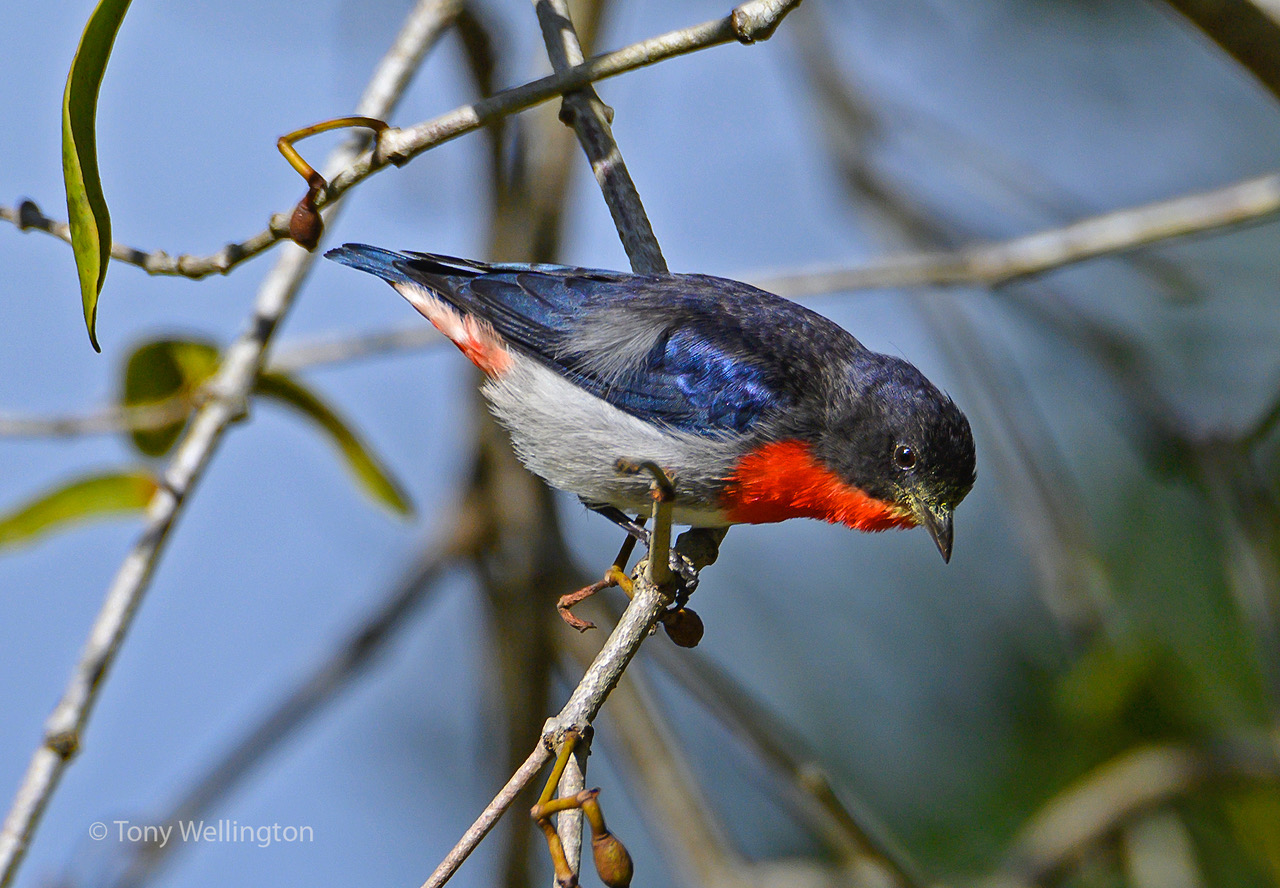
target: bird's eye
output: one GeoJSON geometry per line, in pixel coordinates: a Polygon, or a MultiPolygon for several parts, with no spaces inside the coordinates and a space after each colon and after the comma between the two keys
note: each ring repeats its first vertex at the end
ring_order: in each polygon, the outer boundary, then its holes
{"type": "Polygon", "coordinates": [[[909,446],[904,444],[900,444],[895,447],[893,454],[893,459],[896,465],[901,469],[908,470],[915,467],[917,460],[917,456],[915,450],[909,446]]]}

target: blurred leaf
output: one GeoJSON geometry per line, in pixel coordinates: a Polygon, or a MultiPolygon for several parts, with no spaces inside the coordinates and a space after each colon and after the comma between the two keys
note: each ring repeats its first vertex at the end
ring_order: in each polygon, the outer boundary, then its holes
{"type": "MultiPolygon", "coordinates": [[[[142,344],[130,354],[125,365],[121,404],[129,408],[162,403],[174,398],[190,398],[196,390],[216,372],[220,358],[218,348],[210,342],[181,339],[162,339],[142,344]]],[[[154,457],[163,455],[173,446],[186,423],[188,417],[184,416],[160,428],[132,430],[131,435],[134,444],[142,454],[154,457]]]]}
{"type": "Polygon", "coordinates": [[[283,373],[262,373],[254,387],[257,394],[274,399],[296,410],[319,426],[338,447],[359,484],[375,499],[401,515],[412,514],[412,507],[401,485],[396,481],[343,419],[317,396],[295,379],[283,373]]]}
{"type": "Polygon", "coordinates": [[[158,487],[157,479],[145,471],[115,472],[81,478],[47,492],[29,501],[10,513],[0,516],[0,548],[33,540],[43,534],[59,529],[65,525],[113,514],[144,511],[158,487]]]}
{"type": "Polygon", "coordinates": [[[1148,645],[1140,643],[1119,647],[1104,639],[1095,644],[1081,656],[1063,678],[1058,689],[1058,701],[1064,715],[1074,719],[1103,723],[1120,721],[1132,706],[1147,693],[1157,679],[1158,665],[1155,651],[1148,645]]]}
{"type": "Polygon", "coordinates": [[[1256,862],[1267,870],[1273,879],[1280,883],[1280,796],[1273,787],[1246,787],[1228,797],[1226,808],[1228,821],[1240,844],[1256,862]]]}
{"type": "Polygon", "coordinates": [[[85,321],[93,349],[101,351],[96,336],[97,304],[109,263],[112,239],[109,214],[99,176],[96,152],[96,111],[100,86],[115,38],[131,0],[101,0],[91,15],[83,33],[68,75],[62,106],[63,164],[71,237],[81,288],[85,321]]]}

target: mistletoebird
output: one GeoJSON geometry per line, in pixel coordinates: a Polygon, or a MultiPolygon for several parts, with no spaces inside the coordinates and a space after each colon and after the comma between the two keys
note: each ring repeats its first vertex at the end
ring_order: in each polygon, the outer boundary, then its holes
{"type": "Polygon", "coordinates": [[[867,531],[924,526],[948,561],[953,543],[953,513],[975,482],[975,450],[969,423],[957,406],[907,361],[868,350],[843,328],[807,308],[743,283],[700,274],[633,274],[553,265],[489,264],[443,256],[349,244],[328,252],[326,257],[386,280],[487,375],[483,391],[526,466],[557,488],[572,492],[590,507],[646,513],[652,501],[647,477],[619,475],[618,460],[654,462],[670,476],[675,486],[674,522],[702,528],[811,517],[867,531]]]}

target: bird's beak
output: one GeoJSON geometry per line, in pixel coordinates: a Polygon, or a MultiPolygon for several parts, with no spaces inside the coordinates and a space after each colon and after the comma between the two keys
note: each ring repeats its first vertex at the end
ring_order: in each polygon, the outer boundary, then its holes
{"type": "Polygon", "coordinates": [[[950,509],[942,508],[935,510],[923,503],[917,503],[916,514],[922,524],[928,531],[934,540],[945,564],[949,562],[951,556],[953,541],[953,513],[950,509]]]}

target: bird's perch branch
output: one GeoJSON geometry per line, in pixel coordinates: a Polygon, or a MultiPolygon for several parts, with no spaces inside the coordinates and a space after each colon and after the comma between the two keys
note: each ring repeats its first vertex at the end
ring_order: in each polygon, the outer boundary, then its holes
{"type": "MultiPolygon", "coordinates": [[[[635,596],[619,622],[558,715],[547,722],[547,736],[561,736],[571,728],[582,733],[590,724],[653,626],[668,599],[637,570],[635,578],[635,596]]],[[[552,757],[551,746],[541,741],[525,762],[482,813],[426,881],[421,888],[439,888],[446,883],[461,864],[487,834],[525,786],[532,780],[552,757]]]]}
{"type": "MultiPolygon", "coordinates": [[[[168,536],[187,497],[202,476],[227,427],[244,412],[244,404],[261,369],[269,343],[293,301],[315,257],[297,248],[285,251],[261,285],[246,331],[233,343],[210,387],[211,395],[198,410],[165,471],[163,487],[152,500],[142,533],[127,555],[110,586],[63,695],[45,725],[44,737],[32,758],[0,832],[0,888],[11,884],[53,792],[78,748],[97,696],[145,593],[168,536]]],[[[410,13],[395,42],[376,69],[359,104],[367,116],[385,117],[392,109],[424,55],[457,12],[458,0],[420,0],[410,13]]],[[[330,167],[349,166],[361,143],[347,143],[332,153],[330,167]]]]}
{"type": "MultiPolygon", "coordinates": [[[[546,722],[539,745],[434,871],[421,888],[441,888],[502,815],[523,788],[553,756],[552,749],[558,749],[569,732],[579,737],[589,736],[591,724],[644,640],[650,635],[660,616],[673,599],[650,579],[650,574],[643,560],[632,572],[633,597],[601,649],[592,661],[561,711],[546,722]]],[[[700,549],[701,541],[687,535],[675,547],[677,553],[691,559],[698,569],[715,555],[700,549]],[[680,547],[686,538],[690,541],[688,552],[680,547]]],[[[655,500],[655,535],[660,534],[662,524],[670,532],[670,503],[655,500]]]]}

